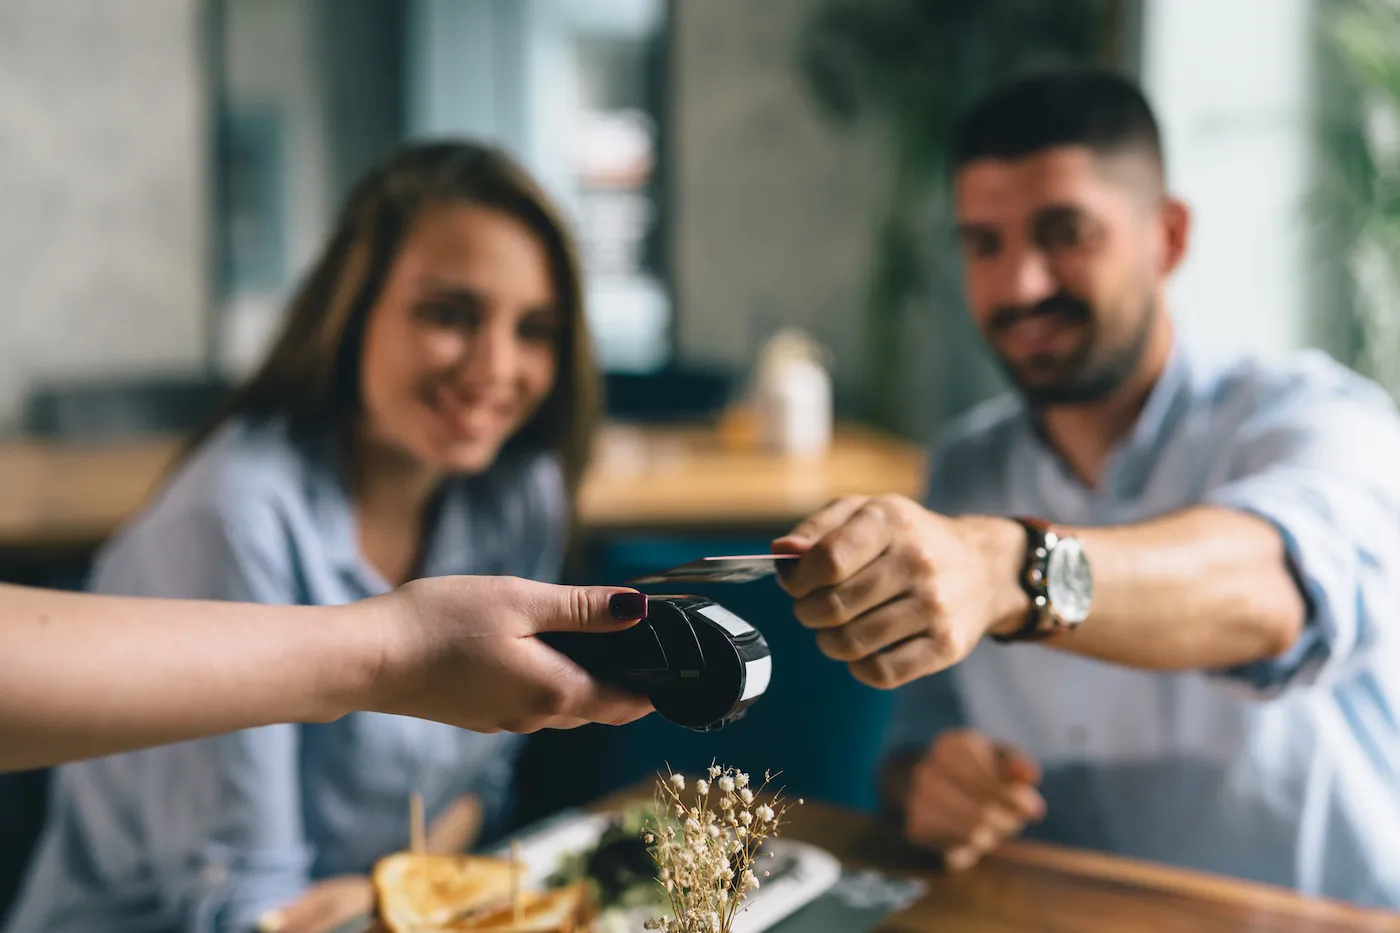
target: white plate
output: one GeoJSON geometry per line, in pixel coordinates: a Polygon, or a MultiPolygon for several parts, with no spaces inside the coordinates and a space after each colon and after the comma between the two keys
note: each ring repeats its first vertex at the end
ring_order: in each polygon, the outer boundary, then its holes
{"type": "MultiPolygon", "coordinates": [[[[832,854],[809,844],[777,837],[765,842],[765,848],[773,853],[773,859],[764,859],[760,869],[771,871],[770,877],[761,879],[761,886],[749,895],[734,925],[734,933],[761,933],[820,896],[836,884],[841,876],[840,863],[832,854]]],[[[520,857],[527,867],[522,883],[529,887],[543,887],[566,855],[582,852],[595,846],[611,820],[607,814],[565,814],[534,832],[516,838],[520,857]]],[[[600,918],[606,931],[640,933],[644,921],[655,912],[643,909],[618,916],[600,918]]],[[[511,851],[508,845],[496,851],[502,857],[508,857],[511,851]]]]}

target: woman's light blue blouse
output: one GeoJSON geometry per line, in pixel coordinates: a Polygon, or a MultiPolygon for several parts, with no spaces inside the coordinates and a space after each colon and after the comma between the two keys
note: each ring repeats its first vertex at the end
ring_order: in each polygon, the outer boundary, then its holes
{"type": "MultiPolygon", "coordinates": [[[[518,736],[474,734],[437,723],[359,712],[328,724],[280,725],[66,766],[57,771],[51,815],[9,930],[13,933],[100,931],[250,931],[263,911],[285,903],[318,878],[368,871],[376,858],[408,844],[408,795],[421,788],[429,817],[466,791],[481,797],[491,826],[506,810],[518,736]]],[[[206,443],[137,520],[114,539],[99,557],[92,588],[112,594],[225,599],[284,604],[342,604],[390,589],[358,551],[357,526],[331,439],[295,430],[282,419],[229,424],[206,443]]],[[[506,574],[552,581],[561,567],[567,512],[562,474],[554,457],[504,455],[485,475],[449,481],[425,546],[421,575],[506,574]]]]}

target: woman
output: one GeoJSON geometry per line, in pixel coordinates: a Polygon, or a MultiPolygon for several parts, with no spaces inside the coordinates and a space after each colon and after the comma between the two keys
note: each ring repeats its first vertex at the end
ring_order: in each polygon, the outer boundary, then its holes
{"type": "MultiPolygon", "coordinates": [[[[328,605],[373,596],[415,577],[466,573],[550,580],[560,569],[571,502],[597,414],[598,381],[587,338],[575,251],[552,206],[522,171],[496,151],[465,144],[433,144],[405,150],[372,172],[352,193],[329,244],[293,301],[284,331],[262,366],[211,431],[201,437],[152,506],[99,556],[94,589],[108,593],[328,605]]],[[[469,840],[475,811],[490,834],[505,818],[518,736],[476,734],[425,721],[358,712],[329,724],[280,725],[60,768],[50,820],[11,930],[248,930],[269,915],[283,931],[321,930],[368,905],[367,873],[376,858],[409,844],[409,795],[421,792],[428,821],[462,825],[450,846],[469,840]]]]}

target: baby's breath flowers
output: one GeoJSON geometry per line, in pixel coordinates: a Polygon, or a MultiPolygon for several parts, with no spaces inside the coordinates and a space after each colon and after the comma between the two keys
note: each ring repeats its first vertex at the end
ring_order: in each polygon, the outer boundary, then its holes
{"type": "Polygon", "coordinates": [[[774,775],[765,772],[763,784],[752,790],[748,773],[712,764],[704,777],[694,780],[690,802],[685,797],[686,778],[673,772],[657,783],[654,819],[642,833],[658,867],[658,879],[670,900],[670,916],[646,921],[646,929],[677,933],[729,933],[747,895],[760,886],[760,872],[754,865],[763,840],[777,835],[787,806],[780,791],[764,794],[774,775]]]}

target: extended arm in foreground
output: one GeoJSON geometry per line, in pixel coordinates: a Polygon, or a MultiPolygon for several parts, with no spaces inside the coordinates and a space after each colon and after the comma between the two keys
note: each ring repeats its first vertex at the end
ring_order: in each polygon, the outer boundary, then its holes
{"type": "Polygon", "coordinates": [[[328,721],[360,709],[438,720],[481,732],[567,728],[593,721],[620,724],[649,713],[649,703],[602,686],[533,635],[549,630],[613,630],[646,615],[643,595],[611,588],[557,586],[504,577],[447,577],[416,581],[383,596],[339,607],[300,607],[99,596],[0,585],[0,771],[25,769],[276,723],[328,721]]]}

